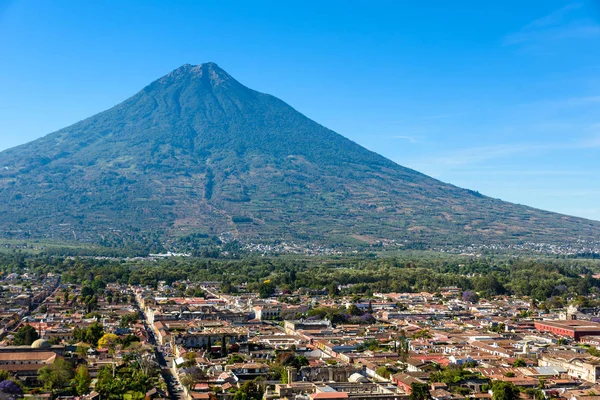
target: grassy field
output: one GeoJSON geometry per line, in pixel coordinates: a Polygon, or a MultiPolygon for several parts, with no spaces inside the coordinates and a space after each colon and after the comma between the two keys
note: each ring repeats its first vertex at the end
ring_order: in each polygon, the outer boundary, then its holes
{"type": "Polygon", "coordinates": [[[35,239],[25,240],[0,238],[0,252],[10,252],[17,250],[27,253],[36,254],[52,249],[61,249],[84,250],[92,251],[101,249],[100,246],[84,243],[63,241],[43,240],[35,239]]]}

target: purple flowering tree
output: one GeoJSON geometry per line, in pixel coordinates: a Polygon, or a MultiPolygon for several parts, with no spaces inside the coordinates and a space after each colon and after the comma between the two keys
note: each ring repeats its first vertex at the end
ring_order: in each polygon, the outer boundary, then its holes
{"type": "Polygon", "coordinates": [[[465,291],[464,293],[463,291],[462,297],[463,301],[472,303],[476,303],[479,301],[479,297],[477,293],[472,291],[465,291]]]}

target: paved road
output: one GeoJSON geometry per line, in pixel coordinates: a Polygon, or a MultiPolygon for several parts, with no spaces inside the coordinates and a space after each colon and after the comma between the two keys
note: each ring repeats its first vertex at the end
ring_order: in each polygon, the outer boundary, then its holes
{"type": "Polygon", "coordinates": [[[163,353],[159,350],[153,329],[149,325],[144,313],[141,310],[136,300],[135,307],[141,312],[145,329],[147,333],[149,343],[153,346],[155,353],[156,359],[161,369],[161,374],[167,385],[167,390],[168,390],[170,399],[175,400],[186,400],[184,393],[176,390],[177,382],[165,358],[163,353]]]}

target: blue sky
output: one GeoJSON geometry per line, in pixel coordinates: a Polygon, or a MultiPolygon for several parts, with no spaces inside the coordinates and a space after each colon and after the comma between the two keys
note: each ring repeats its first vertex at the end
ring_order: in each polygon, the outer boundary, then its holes
{"type": "Polygon", "coordinates": [[[600,220],[600,4],[599,0],[567,1],[364,1],[121,1],[101,0],[72,1],[0,0],[0,150],[35,139],[119,103],[152,81],[183,64],[214,61],[247,86],[279,97],[312,119],[401,164],[462,187],[473,189],[494,197],[549,210],[600,220]]]}

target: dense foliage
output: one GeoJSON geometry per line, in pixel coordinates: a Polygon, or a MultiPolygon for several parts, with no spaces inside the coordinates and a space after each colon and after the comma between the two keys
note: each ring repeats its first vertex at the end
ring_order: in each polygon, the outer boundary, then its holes
{"type": "Polygon", "coordinates": [[[494,400],[516,400],[520,399],[520,392],[518,388],[513,383],[502,381],[495,381],[492,386],[493,397],[491,398],[494,400]]]}
{"type": "Polygon", "coordinates": [[[11,344],[18,346],[23,345],[30,345],[40,337],[36,329],[32,325],[26,324],[18,328],[14,334],[14,337],[11,344]]]}
{"type": "MultiPolygon", "coordinates": [[[[445,287],[455,286],[483,297],[507,294],[532,297],[545,302],[541,305],[551,308],[564,306],[567,298],[580,302],[581,296],[600,288],[600,281],[592,276],[600,264],[598,260],[559,258],[468,257],[429,253],[408,253],[392,257],[372,258],[356,257],[338,258],[266,257],[223,260],[192,258],[172,258],[156,261],[131,260],[81,259],[26,255],[18,253],[0,254],[0,269],[6,273],[25,269],[61,273],[64,282],[84,284],[79,301],[92,301],[98,291],[111,282],[156,286],[162,280],[169,284],[180,280],[220,282],[225,291],[234,291],[239,284],[246,284],[248,290],[260,292],[264,297],[275,295],[276,291],[299,289],[303,291],[317,290],[327,292],[332,286],[341,294],[369,295],[375,292],[435,292],[445,287]]],[[[95,345],[102,336],[102,328],[93,326],[84,331],[73,333],[79,339],[95,345]]],[[[344,318],[339,310],[315,309],[312,313],[327,314],[344,318]]],[[[195,289],[181,287],[182,295],[197,293],[195,289]]],[[[354,315],[350,311],[344,311],[348,318],[368,318],[363,315],[354,315]]],[[[134,320],[136,316],[126,316],[125,320],[134,320]]]]}

